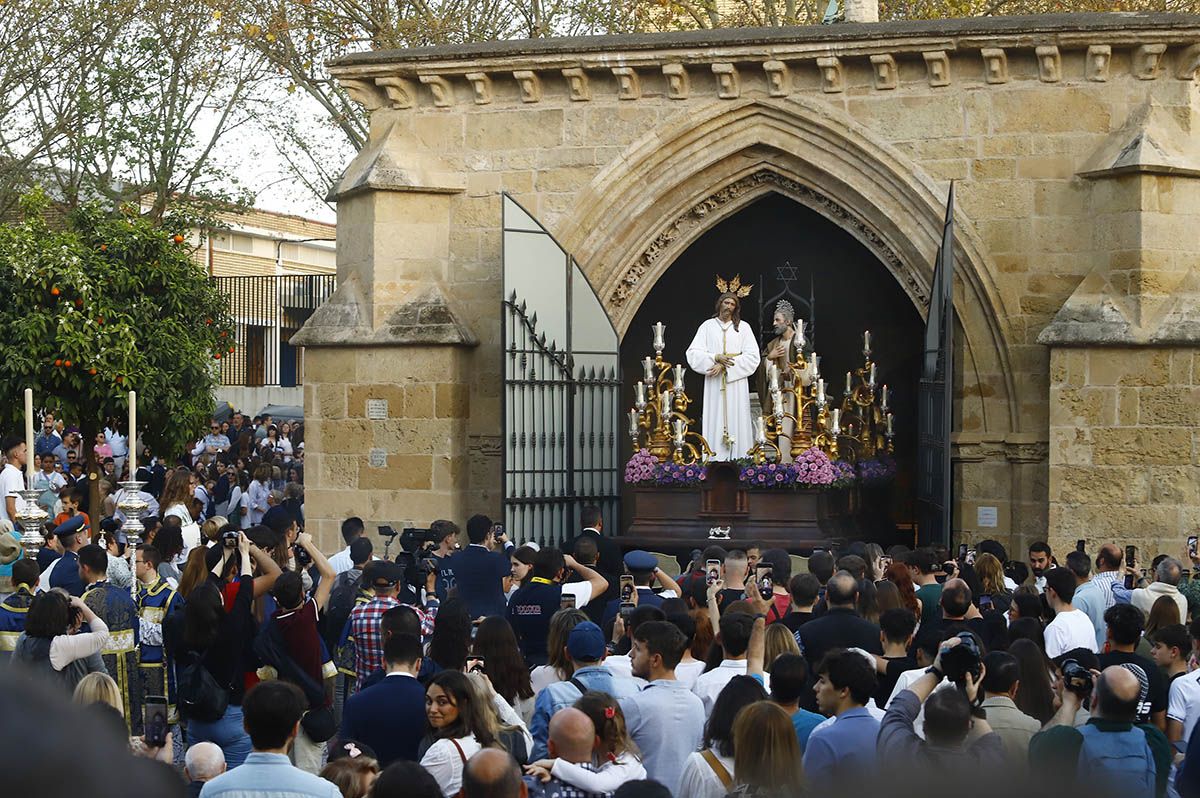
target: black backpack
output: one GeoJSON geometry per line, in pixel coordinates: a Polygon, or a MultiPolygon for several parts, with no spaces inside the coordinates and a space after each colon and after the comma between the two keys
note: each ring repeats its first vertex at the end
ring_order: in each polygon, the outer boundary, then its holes
{"type": "Polygon", "coordinates": [[[178,685],[177,691],[179,712],[186,719],[204,722],[216,722],[222,718],[228,706],[229,691],[222,688],[204,665],[202,657],[198,657],[189,665],[180,670],[177,677],[178,685]]]}

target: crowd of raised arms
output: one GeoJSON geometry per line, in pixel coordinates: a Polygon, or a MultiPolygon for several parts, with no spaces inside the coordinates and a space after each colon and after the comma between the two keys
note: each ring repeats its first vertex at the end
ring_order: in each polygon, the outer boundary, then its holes
{"type": "MultiPolygon", "coordinates": [[[[677,558],[620,549],[594,506],[582,509],[580,530],[556,548],[515,541],[487,516],[435,521],[426,529],[368,531],[357,516],[341,523],[344,547],[327,557],[303,529],[302,432],[240,415],[212,427],[176,466],[143,455],[138,474],[151,509],[142,543],[129,547],[112,486],[90,497],[77,435],[48,417],[31,453],[21,439],[3,441],[0,573],[12,585],[0,604],[0,744],[7,795],[165,795],[382,798],[656,797],[986,794],[1109,794],[1122,798],[1200,797],[1200,669],[1200,582],[1188,577],[1200,564],[1194,538],[1144,563],[1136,549],[1114,542],[1057,553],[1040,541],[1013,557],[994,539],[946,550],[854,542],[801,557],[736,539],[677,558]],[[24,557],[13,523],[28,457],[36,457],[48,521],[40,553],[24,557]],[[71,767],[53,766],[69,750],[71,767]]],[[[96,438],[97,463],[116,481],[127,453],[115,424],[96,438]]]]}

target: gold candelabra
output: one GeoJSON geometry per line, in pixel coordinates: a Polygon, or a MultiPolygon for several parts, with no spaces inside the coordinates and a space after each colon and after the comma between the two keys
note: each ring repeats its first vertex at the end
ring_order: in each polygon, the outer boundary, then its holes
{"type": "Polygon", "coordinates": [[[871,458],[882,452],[894,453],[894,417],[889,408],[890,395],[887,385],[883,385],[877,391],[876,364],[872,359],[869,330],[864,335],[862,352],[864,360],[862,367],[846,373],[846,385],[841,406],[842,438],[846,441],[848,450],[854,460],[871,458]]]}
{"type": "Polygon", "coordinates": [[[687,412],[693,401],[686,393],[684,382],[684,366],[664,360],[662,354],[665,347],[665,324],[658,322],[652,326],[655,356],[642,359],[643,379],[636,382],[634,408],[628,411],[629,433],[634,449],[646,448],[652,456],[661,461],[669,460],[682,465],[707,462],[714,454],[704,436],[692,429],[693,423],[687,412]]]}

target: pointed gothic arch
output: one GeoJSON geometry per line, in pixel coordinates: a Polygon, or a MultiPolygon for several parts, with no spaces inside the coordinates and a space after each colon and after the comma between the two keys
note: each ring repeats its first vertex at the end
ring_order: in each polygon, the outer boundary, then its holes
{"type": "MultiPolygon", "coordinates": [[[[635,141],[595,177],[557,227],[560,239],[582,265],[622,336],[654,283],[686,248],[712,226],[769,192],[781,193],[838,223],[872,251],[893,275],[923,317],[926,313],[934,253],[941,234],[946,190],[903,155],[831,105],[798,98],[774,99],[757,98],[690,108],[675,121],[635,141]]],[[[964,212],[956,210],[956,251],[960,278],[955,291],[955,306],[963,327],[962,428],[995,436],[1019,431],[1021,416],[1011,369],[1006,315],[983,245],[964,212]]]]}

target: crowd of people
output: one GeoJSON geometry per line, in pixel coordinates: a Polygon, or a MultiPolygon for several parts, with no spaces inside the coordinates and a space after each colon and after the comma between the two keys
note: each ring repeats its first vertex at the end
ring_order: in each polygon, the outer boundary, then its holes
{"type": "MultiPolygon", "coordinates": [[[[0,656],[11,690],[36,709],[22,721],[100,734],[124,777],[146,794],[376,798],[600,798],[763,798],[871,791],[924,793],[1024,789],[1054,794],[1081,786],[1123,797],[1200,796],[1200,669],[1200,587],[1183,563],[1200,567],[1193,544],[1140,568],[1135,551],[1110,543],[1057,555],[1042,541],[1015,560],[993,539],[956,552],[855,542],[800,558],[750,542],[726,541],[675,561],[644,551],[621,552],[596,508],[584,508],[581,531],[557,547],[515,542],[485,515],[371,536],[359,517],[342,523],[343,548],[326,556],[303,529],[303,490],[279,493],[274,481],[301,473],[303,450],[292,429],[235,416],[228,429],[216,421],[179,466],[146,459],[145,491],[154,504],[142,544],[128,548],[116,504],[93,507],[68,462],[77,442],[50,417],[38,438],[52,519],[37,558],[23,557],[10,527],[0,548],[13,587],[0,603],[0,656]],[[247,457],[241,442],[264,441],[247,457]]],[[[27,454],[23,440],[4,441],[4,520],[15,514],[12,469],[20,478],[27,454]]],[[[115,474],[123,450],[104,437],[115,474]]]]}

